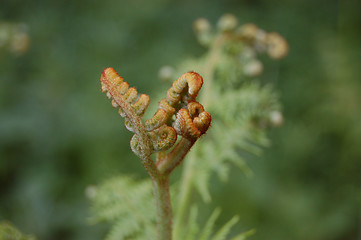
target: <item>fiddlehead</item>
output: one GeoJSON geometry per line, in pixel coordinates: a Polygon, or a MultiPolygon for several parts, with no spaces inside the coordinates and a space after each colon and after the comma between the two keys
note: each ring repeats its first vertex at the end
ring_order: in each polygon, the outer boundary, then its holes
{"type": "Polygon", "coordinates": [[[203,84],[203,79],[198,73],[194,72],[189,72],[184,74],[174,82],[171,88],[167,91],[167,95],[168,99],[172,104],[176,104],[177,102],[181,100],[181,96],[183,96],[183,102],[188,103],[188,101],[195,101],[196,98],[203,84]]]}
{"type": "Polygon", "coordinates": [[[170,240],[172,235],[172,214],[169,191],[169,175],[174,168],[181,163],[187,153],[199,137],[206,132],[210,125],[211,117],[209,113],[205,112],[203,107],[200,103],[196,102],[196,98],[203,83],[203,79],[198,73],[190,72],[184,74],[174,82],[172,86],[167,92],[167,97],[163,99],[159,102],[158,109],[152,118],[142,123],[142,118],[149,104],[150,100],[148,95],[143,94],[138,97],[138,92],[120,77],[113,68],[106,68],[101,75],[101,90],[107,93],[108,98],[112,98],[112,107],[119,107],[119,114],[125,118],[125,125],[128,130],[134,132],[134,134],[130,142],[131,148],[134,153],[142,159],[143,164],[152,178],[154,196],[156,200],[157,215],[158,239],[163,240],[170,240]],[[159,152],[156,165],[151,159],[150,155],[155,152],[159,152]],[[166,151],[174,146],[177,140],[177,134],[183,137],[167,155],[166,151]]]}
{"type": "Polygon", "coordinates": [[[195,101],[196,98],[203,84],[203,79],[198,73],[192,72],[187,72],[180,77],[173,83],[171,88],[167,92],[167,97],[161,100],[159,104],[159,108],[153,117],[145,122],[147,130],[152,130],[159,127],[163,124],[169,123],[173,115],[183,107],[184,107],[190,102],[195,101]]]}
{"type": "Polygon", "coordinates": [[[112,98],[112,107],[120,107],[119,114],[125,117],[125,124],[126,128],[138,136],[138,143],[142,151],[135,152],[136,155],[142,159],[142,163],[152,178],[156,178],[158,174],[156,167],[150,156],[152,153],[150,140],[146,133],[145,128],[141,120],[141,118],[149,104],[150,100],[148,96],[144,94],[139,97],[135,88],[129,88],[129,84],[123,80],[113,68],[107,68],[103,70],[100,78],[101,84],[101,92],[107,92],[108,98],[112,98]]]}
{"type": "Polygon", "coordinates": [[[249,44],[254,46],[255,49],[260,52],[266,52],[271,58],[276,59],[281,59],[288,55],[289,47],[287,41],[278,33],[274,32],[268,33],[263,30],[259,28],[254,24],[249,23],[243,25],[237,30],[236,35],[249,44]]]}
{"type": "Polygon", "coordinates": [[[107,92],[107,98],[113,98],[112,103],[112,107],[121,107],[119,110],[119,114],[123,117],[131,117],[128,115],[135,115],[139,117],[143,116],[150,102],[149,96],[145,94],[141,94],[138,98],[138,91],[133,87],[129,88],[129,84],[123,80],[113,68],[106,68],[103,72],[100,79],[101,83],[101,88],[102,92],[107,92]],[[125,102],[122,104],[119,102],[125,102]],[[133,113],[130,112],[133,111],[133,113]]]}
{"type": "Polygon", "coordinates": [[[143,141],[148,141],[148,147],[151,153],[165,151],[171,148],[175,143],[178,135],[190,140],[194,141],[207,131],[210,124],[211,118],[209,113],[205,112],[203,107],[200,103],[196,102],[196,98],[203,84],[203,79],[198,73],[192,72],[185,73],[175,81],[167,92],[167,97],[160,101],[158,109],[152,118],[148,120],[143,124],[141,120],[150,102],[149,96],[145,94],[138,95],[137,90],[133,87],[129,87],[128,83],[123,80],[113,68],[106,68],[101,75],[101,88],[102,92],[107,92],[108,98],[112,98],[112,107],[119,107],[119,115],[125,118],[125,125],[128,130],[135,133],[131,140],[131,150],[138,156],[142,157],[146,148],[143,141]],[[174,120],[172,116],[176,116],[174,120]]]}
{"type": "Polygon", "coordinates": [[[181,109],[177,114],[176,120],[173,125],[176,130],[178,134],[190,140],[198,138],[207,131],[210,125],[211,121],[211,115],[207,112],[206,112],[201,104],[197,102],[192,102],[187,105],[187,109],[181,109]]]}

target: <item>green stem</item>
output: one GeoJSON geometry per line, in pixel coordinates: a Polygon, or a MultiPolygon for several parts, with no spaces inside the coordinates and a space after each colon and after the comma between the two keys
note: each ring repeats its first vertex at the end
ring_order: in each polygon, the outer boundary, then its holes
{"type": "Polygon", "coordinates": [[[185,156],[193,145],[195,141],[192,141],[185,138],[182,138],[176,146],[168,155],[164,156],[163,157],[164,153],[158,155],[157,165],[160,177],[153,179],[153,189],[156,205],[156,216],[158,240],[172,240],[172,208],[170,199],[169,186],[169,175],[174,168],[183,160],[185,156]]]}
{"type": "Polygon", "coordinates": [[[157,235],[157,240],[172,240],[172,210],[170,198],[169,187],[169,178],[167,174],[167,176],[163,175],[163,176],[156,179],[152,179],[153,185],[154,199],[155,197],[156,213],[157,235]]]}
{"type": "Polygon", "coordinates": [[[179,165],[187,154],[197,139],[194,139],[190,140],[183,137],[168,155],[164,156],[164,158],[158,161],[157,164],[158,171],[162,174],[164,174],[168,175],[173,171],[175,167],[179,165]]]}
{"type": "Polygon", "coordinates": [[[189,154],[187,160],[184,164],[184,168],[182,172],[182,176],[180,188],[180,192],[177,204],[177,218],[175,219],[174,230],[173,237],[174,235],[174,240],[182,239],[181,238],[181,233],[183,229],[182,225],[183,225],[185,217],[189,203],[192,190],[192,186],[193,184],[192,180],[194,175],[194,163],[196,158],[193,154],[189,154]]]}

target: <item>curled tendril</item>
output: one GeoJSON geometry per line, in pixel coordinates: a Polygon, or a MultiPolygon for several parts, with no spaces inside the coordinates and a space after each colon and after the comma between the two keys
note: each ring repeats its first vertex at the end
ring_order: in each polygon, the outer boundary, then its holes
{"type": "Polygon", "coordinates": [[[164,124],[165,124],[169,121],[176,111],[176,109],[170,105],[167,99],[162,99],[159,103],[159,107],[157,111],[152,118],[146,121],[145,124],[146,127],[148,131],[153,130],[159,127],[164,124]]]}
{"type": "Polygon", "coordinates": [[[193,118],[197,116],[201,113],[204,112],[204,106],[197,102],[192,102],[187,105],[187,108],[191,117],[193,118]]]}
{"type": "Polygon", "coordinates": [[[152,150],[156,152],[161,151],[167,150],[171,147],[173,146],[177,139],[177,133],[174,128],[164,125],[163,126],[155,130],[148,133],[149,138],[152,142],[152,150]]]}
{"type": "Polygon", "coordinates": [[[101,92],[107,92],[108,98],[113,98],[112,103],[112,107],[118,107],[121,105],[120,101],[124,102],[129,109],[120,108],[119,113],[122,117],[126,117],[125,111],[131,109],[137,116],[142,117],[150,103],[150,99],[148,95],[143,94],[138,97],[138,91],[133,87],[129,88],[129,84],[123,80],[113,68],[106,68],[103,72],[100,79],[101,83],[101,92]]]}
{"type": "Polygon", "coordinates": [[[211,120],[212,120],[211,115],[207,112],[205,111],[201,113],[198,116],[193,119],[193,122],[199,131],[203,134],[207,131],[210,126],[211,120]]]}
{"type": "MultiPolygon", "coordinates": [[[[163,126],[153,131],[147,133],[152,145],[152,151],[155,152],[163,151],[167,150],[172,147],[175,143],[177,139],[177,133],[175,129],[169,126],[163,125],[163,126]]],[[[139,144],[139,136],[135,134],[134,134],[131,140],[131,150],[139,156],[142,150],[140,145],[139,144]]]]}
{"type": "Polygon", "coordinates": [[[198,73],[194,72],[187,72],[180,77],[174,82],[172,86],[167,92],[167,97],[169,102],[173,107],[181,101],[187,104],[188,102],[195,101],[196,98],[203,84],[203,79],[198,73]]]}
{"type": "Polygon", "coordinates": [[[145,94],[141,94],[136,102],[132,104],[133,109],[134,109],[136,114],[139,116],[143,116],[150,102],[150,100],[149,96],[145,94]]]}
{"type": "Polygon", "coordinates": [[[166,111],[163,109],[158,109],[157,111],[152,118],[146,121],[145,122],[146,129],[149,131],[153,130],[159,127],[164,124],[167,120],[168,119],[168,115],[166,111]]]}
{"type": "Polygon", "coordinates": [[[178,134],[188,139],[192,140],[198,138],[207,131],[210,125],[211,121],[211,115],[207,112],[206,112],[201,104],[197,102],[193,102],[188,104],[187,109],[180,109],[177,114],[176,119],[173,125],[178,134]]]}
{"type": "Polygon", "coordinates": [[[172,116],[174,115],[176,111],[185,106],[189,103],[195,101],[196,98],[203,84],[203,79],[198,73],[194,72],[187,72],[180,77],[173,83],[171,88],[167,92],[167,98],[162,99],[159,104],[159,108],[152,118],[145,122],[146,127],[148,130],[152,130],[166,123],[171,121],[172,116]]]}

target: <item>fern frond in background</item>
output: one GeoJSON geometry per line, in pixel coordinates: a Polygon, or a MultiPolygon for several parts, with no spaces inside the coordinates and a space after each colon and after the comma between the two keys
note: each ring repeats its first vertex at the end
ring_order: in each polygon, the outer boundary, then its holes
{"type": "Polygon", "coordinates": [[[155,213],[154,204],[152,198],[152,186],[150,180],[136,180],[129,176],[123,175],[106,181],[97,187],[89,186],[86,192],[88,197],[92,199],[93,203],[92,208],[94,215],[91,219],[91,222],[108,221],[115,223],[106,238],[107,240],[126,239],[130,237],[133,239],[147,239],[146,236],[150,239],[155,239],[155,213]]]}
{"type": "MultiPolygon", "coordinates": [[[[215,231],[215,224],[221,214],[221,210],[217,207],[209,217],[207,221],[201,229],[199,228],[197,220],[198,210],[197,206],[193,206],[190,211],[190,214],[188,219],[188,223],[184,231],[184,236],[182,236],[184,240],[223,240],[227,238],[230,233],[232,227],[238,222],[239,218],[237,215],[232,218],[222,226],[221,226],[219,230],[215,231]]],[[[253,229],[246,232],[239,234],[229,240],[243,240],[255,233],[254,229],[253,229]]]]}
{"type": "MultiPolygon", "coordinates": [[[[238,215],[232,218],[217,230],[215,224],[221,212],[218,208],[214,210],[204,225],[198,224],[200,213],[196,203],[192,203],[191,196],[193,189],[197,189],[205,203],[211,202],[209,182],[214,173],[222,180],[227,180],[231,163],[250,175],[251,171],[246,164],[244,157],[245,153],[249,154],[260,155],[263,147],[270,146],[266,131],[269,127],[282,125],[281,107],[277,95],[270,84],[264,86],[255,79],[263,72],[263,64],[256,56],[261,53],[267,53],[271,58],[280,59],[288,54],[288,44],[278,33],[267,33],[253,24],[246,24],[238,27],[237,19],[233,15],[227,14],[219,19],[217,30],[213,30],[209,22],[204,19],[196,20],[194,26],[199,43],[210,48],[207,54],[199,59],[186,60],[177,71],[167,67],[160,70],[160,78],[175,80],[180,73],[194,70],[202,74],[204,78],[204,88],[201,93],[200,100],[211,113],[213,118],[212,127],[206,136],[193,149],[188,155],[183,167],[181,181],[176,183],[178,191],[174,192],[172,196],[175,211],[173,239],[204,240],[244,239],[253,233],[253,230],[238,235],[230,239],[231,228],[238,222],[238,215]]],[[[92,199],[95,219],[109,221],[115,223],[106,239],[153,239],[154,219],[154,210],[150,181],[136,181],[128,177],[122,176],[108,181],[96,188],[95,195],[92,199]]]]}
{"type": "Polygon", "coordinates": [[[3,240],[36,240],[36,238],[34,236],[28,235],[23,234],[23,233],[11,224],[7,222],[1,222],[0,225],[0,239],[3,240]]]}
{"type": "Polygon", "coordinates": [[[281,125],[283,121],[278,95],[269,83],[263,87],[257,79],[263,70],[263,65],[257,56],[262,53],[267,53],[272,59],[280,59],[286,56],[288,52],[288,43],[277,33],[268,33],[253,24],[246,24],[239,26],[235,16],[227,14],[220,18],[217,24],[217,29],[212,29],[211,25],[206,19],[199,19],[195,21],[194,28],[198,39],[201,44],[209,48],[205,56],[199,59],[188,60],[182,67],[192,67],[203,75],[206,80],[201,100],[208,108],[213,117],[212,127],[201,143],[195,147],[184,164],[183,174],[180,185],[180,191],[177,197],[174,235],[175,239],[181,239],[182,230],[186,224],[186,217],[190,202],[190,197],[193,188],[197,189],[205,203],[211,202],[211,194],[209,188],[209,182],[213,174],[217,174],[222,181],[228,180],[230,163],[243,170],[248,176],[252,173],[245,162],[244,155],[251,154],[260,155],[263,147],[269,146],[269,141],[267,137],[267,128],[281,125]]]}
{"type": "Polygon", "coordinates": [[[213,114],[215,123],[212,128],[212,130],[197,151],[198,159],[195,163],[198,170],[195,185],[202,196],[204,201],[208,202],[211,198],[208,188],[208,183],[211,176],[212,172],[216,173],[222,181],[227,180],[229,168],[227,162],[231,163],[242,170],[248,175],[252,174],[245,161],[244,156],[246,152],[259,156],[262,152],[262,147],[266,147],[270,144],[265,131],[272,123],[270,117],[273,112],[279,111],[280,105],[278,101],[278,97],[269,86],[262,87],[257,83],[249,83],[238,89],[230,90],[225,94],[219,92],[217,97],[218,101],[210,106],[210,110],[213,114]]]}

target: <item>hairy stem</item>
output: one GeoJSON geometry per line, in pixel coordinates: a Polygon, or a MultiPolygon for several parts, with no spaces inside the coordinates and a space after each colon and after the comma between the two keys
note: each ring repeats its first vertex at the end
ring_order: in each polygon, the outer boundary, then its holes
{"type": "Polygon", "coordinates": [[[184,164],[184,168],[182,172],[182,176],[181,180],[180,189],[179,199],[177,203],[177,218],[175,219],[174,230],[173,237],[174,235],[174,240],[180,240],[182,230],[183,230],[182,224],[183,224],[187,211],[187,207],[189,204],[191,194],[192,186],[192,181],[194,174],[194,160],[196,159],[193,154],[189,154],[187,160],[184,164]]]}
{"type": "Polygon", "coordinates": [[[152,180],[153,184],[153,189],[156,207],[156,213],[157,235],[157,240],[172,240],[172,210],[170,198],[169,187],[169,179],[168,175],[162,175],[164,176],[152,180]]]}
{"type": "Polygon", "coordinates": [[[157,165],[159,173],[163,176],[156,180],[153,180],[153,189],[156,203],[157,215],[157,224],[158,240],[171,240],[172,236],[172,209],[170,200],[169,185],[169,175],[174,168],[179,165],[195,142],[196,139],[191,141],[185,138],[182,138],[175,147],[168,155],[164,156],[164,152],[158,155],[157,165]]]}
{"type": "Polygon", "coordinates": [[[157,166],[158,170],[161,174],[164,174],[169,175],[175,167],[179,165],[187,154],[194,143],[195,143],[196,139],[192,140],[189,140],[185,138],[182,138],[170,153],[162,159],[157,162],[157,166]]]}

